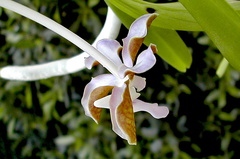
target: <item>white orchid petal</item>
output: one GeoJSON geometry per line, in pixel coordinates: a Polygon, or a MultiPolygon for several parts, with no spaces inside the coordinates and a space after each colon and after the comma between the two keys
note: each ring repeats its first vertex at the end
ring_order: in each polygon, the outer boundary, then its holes
{"type": "Polygon", "coordinates": [[[90,98],[97,98],[95,97],[102,93],[108,93],[103,91],[107,91],[103,89],[110,86],[115,87],[118,83],[118,82],[115,77],[111,74],[103,74],[105,75],[100,75],[92,79],[86,86],[84,90],[83,96],[81,102],[82,105],[85,111],[85,114],[90,117],[94,119],[96,123],[97,122],[98,122],[96,118],[93,113],[92,111],[91,113],[91,108],[89,107],[94,107],[89,105],[93,104],[90,102],[95,102],[90,98]],[[93,92],[99,88],[102,88],[102,92],[101,89],[97,92],[93,92]],[[96,94],[97,93],[99,94],[96,94]]]}
{"type": "Polygon", "coordinates": [[[124,64],[128,67],[132,67],[135,60],[135,58],[140,47],[141,46],[145,36],[147,35],[147,30],[152,21],[156,18],[157,14],[146,14],[142,16],[134,21],[130,27],[129,32],[126,38],[124,39],[123,40],[123,47],[122,56],[124,64]]]}
{"type": "Polygon", "coordinates": [[[132,87],[129,87],[129,89],[132,101],[136,99],[140,96],[140,95],[141,94],[136,92],[136,88],[132,87]]]}
{"type": "Polygon", "coordinates": [[[121,87],[114,87],[114,90],[113,88],[112,93],[110,101],[110,110],[113,128],[113,131],[118,134],[122,138],[127,140],[129,144],[134,145],[136,144],[136,135],[135,128],[134,115],[132,101],[130,95],[129,88],[127,84],[126,84],[121,87]]]}
{"type": "Polygon", "coordinates": [[[91,69],[94,65],[95,63],[99,63],[91,56],[87,57],[86,56],[84,63],[85,61],[85,64],[86,68],[91,69]]]}
{"type": "Polygon", "coordinates": [[[168,107],[164,106],[158,106],[158,104],[154,103],[155,104],[149,103],[147,103],[137,99],[133,101],[133,106],[134,112],[144,111],[150,113],[153,117],[158,119],[160,118],[164,118],[169,114],[169,110],[168,107]]]}
{"type": "Polygon", "coordinates": [[[127,139],[126,135],[122,130],[117,121],[117,116],[116,111],[117,113],[117,107],[119,106],[123,99],[122,94],[123,94],[126,87],[126,85],[122,86],[124,87],[115,87],[112,91],[112,96],[110,101],[111,109],[110,109],[112,125],[113,127],[113,131],[117,134],[124,139],[127,139]]]}
{"type": "MultiPolygon", "coordinates": [[[[111,61],[117,66],[122,65],[122,62],[119,56],[119,52],[121,51],[122,47],[119,43],[118,41],[110,39],[102,39],[97,42],[96,47],[101,54],[102,54],[111,61]]],[[[96,64],[100,64],[96,61],[98,60],[90,56],[91,57],[86,58],[85,60],[85,64],[88,69],[90,69],[96,64]]]]}
{"type": "Polygon", "coordinates": [[[101,108],[109,109],[110,107],[110,101],[111,95],[107,95],[109,96],[106,96],[102,98],[95,101],[94,104],[96,107],[101,108]]]}
{"type": "Polygon", "coordinates": [[[120,78],[125,76],[127,72],[131,72],[139,74],[139,73],[143,73],[150,69],[154,66],[156,62],[156,58],[155,58],[153,50],[154,52],[156,49],[155,45],[153,45],[151,44],[147,49],[140,53],[137,59],[136,64],[132,67],[127,67],[126,65],[122,65],[118,70],[120,78]]]}
{"type": "Polygon", "coordinates": [[[103,39],[101,40],[97,43],[96,48],[106,57],[116,65],[118,66],[122,64],[122,62],[119,56],[119,52],[122,50],[122,46],[120,45],[118,41],[109,39],[103,39]]]}
{"type": "Polygon", "coordinates": [[[136,75],[134,75],[132,81],[131,79],[130,85],[136,88],[138,92],[139,91],[140,91],[144,89],[146,85],[146,78],[141,77],[136,75]]]}
{"type": "MultiPolygon", "coordinates": [[[[109,109],[110,107],[110,103],[111,95],[107,95],[109,96],[106,96],[102,98],[95,101],[94,104],[96,107],[101,108],[109,109]]],[[[132,101],[136,99],[140,96],[140,95],[141,94],[136,92],[136,88],[134,87],[130,87],[129,85],[129,89],[132,101]]]]}
{"type": "Polygon", "coordinates": [[[154,53],[152,49],[153,46],[156,46],[151,44],[148,48],[148,49],[145,50],[141,53],[139,55],[137,59],[136,63],[132,69],[133,72],[137,73],[141,73],[145,72],[150,69],[154,66],[156,62],[156,57],[155,59],[154,53]]]}

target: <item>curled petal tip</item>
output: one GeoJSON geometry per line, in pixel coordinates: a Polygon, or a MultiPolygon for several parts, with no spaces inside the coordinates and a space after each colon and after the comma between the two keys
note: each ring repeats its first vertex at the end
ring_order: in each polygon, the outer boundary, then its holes
{"type": "Polygon", "coordinates": [[[159,14],[157,13],[151,13],[153,14],[149,14],[145,15],[148,16],[147,26],[149,27],[152,22],[159,14]]]}
{"type": "Polygon", "coordinates": [[[86,57],[85,60],[85,64],[86,68],[91,69],[92,67],[98,65],[99,64],[101,64],[92,57],[90,56],[88,57],[86,57]]]}
{"type": "Polygon", "coordinates": [[[128,142],[129,145],[137,145],[137,142],[128,142]]]}
{"type": "Polygon", "coordinates": [[[126,38],[123,39],[123,46],[122,55],[124,63],[127,67],[132,67],[138,52],[146,35],[147,35],[147,31],[152,22],[157,16],[157,14],[145,14],[134,21],[130,27],[129,32],[126,38]]]}
{"type": "Polygon", "coordinates": [[[150,44],[151,49],[153,53],[157,53],[158,51],[157,46],[154,44],[150,44]]]}
{"type": "Polygon", "coordinates": [[[169,111],[168,107],[164,106],[158,106],[162,108],[161,109],[162,113],[160,114],[162,114],[160,118],[164,118],[167,117],[168,113],[169,115],[169,111]]]}

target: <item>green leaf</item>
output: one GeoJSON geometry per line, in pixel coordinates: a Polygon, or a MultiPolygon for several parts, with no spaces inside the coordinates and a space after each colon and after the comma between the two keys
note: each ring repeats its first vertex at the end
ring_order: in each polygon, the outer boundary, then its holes
{"type": "Polygon", "coordinates": [[[231,134],[228,130],[225,135],[222,139],[221,144],[221,149],[224,151],[228,151],[228,148],[230,144],[231,140],[231,134]]]}
{"type": "Polygon", "coordinates": [[[164,29],[152,26],[149,30],[147,35],[145,39],[145,43],[148,45],[151,43],[156,44],[158,47],[158,52],[157,54],[168,63],[175,68],[180,71],[185,72],[187,68],[189,68],[192,62],[192,58],[189,50],[186,46],[185,44],[179,36],[176,31],[171,30],[167,29],[164,29]]]}
{"type": "MultiPolygon", "coordinates": [[[[150,43],[156,44],[158,47],[158,55],[175,68],[180,71],[185,72],[187,68],[189,68],[191,64],[192,60],[191,54],[190,53],[188,49],[182,40],[179,36],[176,31],[168,29],[164,29],[153,25],[153,26],[150,27],[147,37],[146,37],[144,42],[147,46],[150,43]]],[[[131,24],[135,19],[135,18],[123,11],[119,9],[119,2],[123,2],[122,0],[112,3],[112,1],[106,0],[108,4],[113,10],[121,20],[124,25],[129,28],[131,24]]],[[[144,14],[139,15],[140,16],[144,14]]]]}
{"type": "MultiPolygon", "coordinates": [[[[154,21],[153,26],[161,27],[161,28],[177,30],[194,31],[202,31],[201,27],[198,23],[193,17],[185,8],[182,4],[178,2],[174,3],[152,3],[140,0],[105,0],[110,7],[113,5],[126,14],[129,15],[135,19],[139,17],[144,14],[148,13],[150,11],[154,11],[154,12],[159,14],[159,17],[154,21]]],[[[240,2],[229,2],[234,9],[238,11],[240,14],[240,2]]],[[[121,16],[120,19],[122,20],[121,16]]],[[[201,4],[203,3],[202,1],[201,4]]]]}
{"type": "Polygon", "coordinates": [[[56,105],[56,101],[52,100],[49,101],[45,103],[44,102],[43,108],[43,112],[45,121],[47,121],[51,120],[54,107],[56,105]]]}
{"type": "Polygon", "coordinates": [[[32,39],[28,39],[26,40],[21,40],[14,44],[15,47],[20,48],[26,49],[27,48],[31,48],[35,47],[35,44],[32,39]]]}
{"type": "Polygon", "coordinates": [[[8,138],[13,139],[14,139],[18,138],[18,134],[14,132],[14,131],[16,124],[16,120],[17,119],[14,118],[10,119],[10,120],[7,126],[7,130],[8,138]]]}
{"type": "Polygon", "coordinates": [[[228,62],[224,57],[222,60],[223,61],[221,61],[219,66],[216,72],[216,74],[219,75],[217,76],[221,78],[224,74],[225,73],[229,63],[228,62]]]}
{"type": "Polygon", "coordinates": [[[222,112],[220,112],[218,116],[221,120],[228,121],[234,121],[235,119],[233,116],[232,117],[230,113],[222,112]]]}
{"type": "Polygon", "coordinates": [[[27,85],[26,89],[25,90],[25,97],[27,109],[28,107],[29,109],[32,108],[33,103],[32,105],[33,101],[32,103],[32,93],[30,85],[27,85]]]}
{"type": "Polygon", "coordinates": [[[200,153],[201,152],[201,148],[196,144],[193,143],[191,146],[195,152],[199,152],[200,153]]]}
{"type": "Polygon", "coordinates": [[[75,142],[75,140],[76,140],[74,136],[70,135],[66,135],[64,136],[58,136],[54,141],[57,145],[66,146],[68,146],[75,142]]]}
{"type": "Polygon", "coordinates": [[[240,39],[240,17],[236,11],[224,0],[201,0],[201,2],[198,0],[179,0],[196,20],[201,26],[203,30],[207,33],[210,38],[218,48],[223,55],[228,61],[232,66],[238,70],[240,70],[240,53],[239,55],[240,47],[239,43],[240,39]]]}
{"type": "Polygon", "coordinates": [[[213,91],[209,93],[204,102],[209,103],[213,102],[215,100],[219,97],[220,93],[220,91],[216,89],[217,90],[213,90],[213,91]]]}
{"type": "MultiPolygon", "coordinates": [[[[110,7],[112,8],[112,4],[113,5],[126,14],[136,19],[137,18],[144,14],[146,14],[152,11],[159,14],[159,17],[154,21],[153,26],[170,29],[179,30],[202,30],[201,28],[195,20],[180,3],[150,3],[145,1],[139,0],[130,0],[132,1],[126,0],[105,0],[110,7]]],[[[120,18],[122,21],[121,15],[118,15],[120,18]]]]}
{"type": "Polygon", "coordinates": [[[3,104],[1,105],[0,106],[0,119],[1,121],[4,116],[5,114],[5,108],[3,104]]]}

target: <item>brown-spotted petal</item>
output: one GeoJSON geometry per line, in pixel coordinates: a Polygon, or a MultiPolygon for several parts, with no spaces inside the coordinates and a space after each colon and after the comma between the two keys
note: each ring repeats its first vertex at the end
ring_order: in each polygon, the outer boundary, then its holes
{"type": "Polygon", "coordinates": [[[137,142],[136,137],[136,132],[134,116],[132,101],[130,95],[129,91],[128,84],[125,84],[121,87],[114,87],[114,90],[113,88],[112,93],[110,101],[110,110],[113,128],[114,132],[118,134],[122,138],[127,140],[129,144],[134,145],[136,145],[137,142]]]}
{"type": "Polygon", "coordinates": [[[153,117],[158,119],[163,118],[164,118],[169,114],[169,110],[168,107],[164,106],[158,106],[158,104],[156,103],[150,103],[144,102],[138,99],[135,99],[133,102],[133,106],[134,112],[144,111],[150,113],[153,117]]]}
{"type": "MultiPolygon", "coordinates": [[[[132,79],[129,82],[129,88],[130,94],[132,101],[136,99],[140,96],[140,95],[141,94],[136,91],[140,91],[145,88],[146,84],[146,79],[142,77],[135,75],[134,75],[132,79]]],[[[109,109],[110,107],[110,103],[111,95],[107,95],[109,96],[106,96],[102,98],[95,101],[94,104],[96,107],[101,108],[109,109]]]]}
{"type": "Polygon", "coordinates": [[[130,27],[127,37],[123,39],[123,47],[122,56],[124,64],[128,67],[132,67],[138,52],[146,35],[147,35],[147,30],[150,25],[152,22],[157,16],[157,14],[145,14],[134,21],[130,27]]]}
{"type": "MultiPolygon", "coordinates": [[[[102,74],[104,75],[100,75],[92,79],[86,86],[84,90],[83,96],[81,102],[85,111],[85,114],[93,119],[94,119],[94,121],[98,123],[98,122],[100,118],[101,108],[96,107],[94,104],[95,101],[104,97],[107,96],[114,86],[118,85],[118,82],[114,76],[110,74],[102,74]]],[[[107,102],[106,105],[109,105],[107,102]]]]}
{"type": "Polygon", "coordinates": [[[156,46],[152,44],[150,44],[150,45],[147,49],[140,53],[138,57],[137,58],[136,64],[132,67],[128,67],[124,65],[122,65],[119,69],[119,76],[123,78],[129,72],[136,73],[136,74],[145,72],[150,69],[154,66],[156,62],[156,58],[153,51],[156,51],[156,46]]]}
{"type": "MultiPolygon", "coordinates": [[[[132,79],[129,82],[129,88],[131,99],[133,100],[137,99],[140,95],[140,93],[137,93],[136,90],[139,91],[140,91],[145,88],[146,84],[146,79],[142,77],[135,75],[134,75],[132,79]]],[[[99,108],[104,108],[109,109],[110,107],[110,103],[111,95],[109,95],[104,97],[100,99],[99,99],[94,102],[94,105],[99,108]],[[109,104],[106,104],[107,103],[109,104]]]]}

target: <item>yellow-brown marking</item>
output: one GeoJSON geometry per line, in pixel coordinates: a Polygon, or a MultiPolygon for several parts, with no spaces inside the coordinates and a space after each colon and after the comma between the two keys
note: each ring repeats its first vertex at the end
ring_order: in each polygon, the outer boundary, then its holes
{"type": "Polygon", "coordinates": [[[124,132],[128,136],[128,140],[129,144],[136,144],[137,142],[136,136],[136,132],[134,116],[132,101],[130,95],[129,91],[128,82],[126,82],[127,86],[124,92],[123,97],[124,98],[122,102],[117,109],[117,121],[119,125],[124,132]]]}
{"type": "Polygon", "coordinates": [[[108,94],[113,87],[111,86],[104,86],[97,88],[94,90],[93,91],[91,94],[89,101],[89,106],[88,104],[90,112],[94,119],[98,122],[100,120],[100,116],[102,109],[100,108],[95,107],[94,104],[95,101],[108,95],[108,94]]]}

